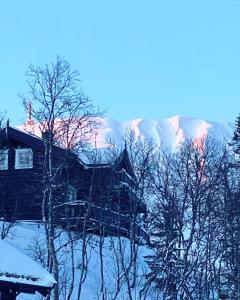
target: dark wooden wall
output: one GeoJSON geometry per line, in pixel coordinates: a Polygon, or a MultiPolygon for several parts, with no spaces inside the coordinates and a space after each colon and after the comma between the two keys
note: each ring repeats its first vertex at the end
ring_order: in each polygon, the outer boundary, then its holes
{"type": "MultiPolygon", "coordinates": [[[[0,149],[9,149],[8,170],[0,170],[0,216],[10,220],[13,218],[23,220],[38,220],[42,219],[41,210],[43,191],[43,178],[44,146],[41,140],[9,128],[12,132],[13,138],[6,137],[4,136],[2,140],[0,138],[0,149]],[[15,169],[15,149],[20,148],[31,148],[33,152],[33,168],[25,169],[15,169]],[[17,138],[13,137],[16,133],[17,138]]],[[[136,197],[131,194],[135,183],[130,181],[128,175],[125,179],[121,170],[114,168],[114,165],[108,165],[84,166],[72,153],[68,154],[65,150],[58,147],[54,147],[54,160],[56,167],[65,159],[64,167],[57,178],[57,182],[60,188],[56,188],[55,200],[58,205],[66,201],[66,191],[69,184],[74,186],[78,191],[78,200],[93,202],[96,206],[109,208],[112,210],[120,211],[127,214],[132,212],[134,207],[136,208],[135,212],[144,212],[145,207],[138,205],[136,197]],[[121,184],[125,181],[125,185],[121,184]]]]}
{"type": "Polygon", "coordinates": [[[42,167],[43,155],[41,151],[33,150],[33,168],[25,169],[15,169],[15,149],[20,147],[23,148],[29,148],[28,146],[20,143],[17,143],[13,140],[8,140],[8,170],[0,170],[0,216],[9,219],[13,218],[17,219],[32,220],[40,219],[42,191],[41,185],[42,179],[42,167]]]}

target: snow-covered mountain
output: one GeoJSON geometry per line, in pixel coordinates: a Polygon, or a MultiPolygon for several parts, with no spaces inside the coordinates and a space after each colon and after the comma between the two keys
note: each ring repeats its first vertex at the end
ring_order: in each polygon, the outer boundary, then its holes
{"type": "Polygon", "coordinates": [[[137,137],[153,141],[155,144],[160,145],[165,148],[169,148],[176,149],[185,139],[202,139],[210,136],[218,141],[226,139],[228,140],[232,139],[234,127],[234,123],[226,122],[213,122],[202,119],[187,117],[175,116],[170,118],[157,120],[149,119],[134,119],[126,122],[122,122],[107,118],[102,118],[102,125],[98,131],[96,139],[97,145],[99,147],[104,147],[108,138],[113,137],[117,144],[122,144],[124,140],[124,136],[129,129],[134,131],[137,137]]]}
{"type": "MultiPolygon", "coordinates": [[[[135,119],[128,121],[119,121],[109,118],[101,118],[101,125],[97,131],[96,135],[92,137],[94,143],[96,139],[96,144],[98,148],[106,147],[108,139],[112,138],[116,144],[120,145],[124,143],[124,138],[128,130],[133,130],[137,137],[153,141],[156,145],[160,145],[165,148],[169,148],[176,149],[185,139],[201,139],[210,136],[218,141],[227,140],[231,140],[233,135],[234,123],[226,122],[214,122],[197,118],[177,116],[174,116],[169,118],[156,120],[152,119],[135,119]]],[[[41,135],[37,125],[30,125],[26,122],[25,126],[18,126],[22,129],[35,134],[36,135],[41,135]]]]}

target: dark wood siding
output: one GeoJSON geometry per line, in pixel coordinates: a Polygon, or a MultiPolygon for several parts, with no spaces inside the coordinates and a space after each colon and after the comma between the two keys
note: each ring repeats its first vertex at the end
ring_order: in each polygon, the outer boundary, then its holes
{"type": "MultiPolygon", "coordinates": [[[[56,178],[56,191],[54,191],[55,203],[57,207],[62,207],[55,212],[59,218],[68,216],[64,215],[68,205],[66,192],[70,185],[74,186],[77,190],[76,206],[69,203],[70,212],[76,216],[81,218],[80,206],[77,203],[90,203],[93,207],[94,217],[98,219],[98,211],[106,212],[106,216],[105,220],[112,220],[108,216],[119,212],[127,225],[129,223],[128,219],[133,213],[142,213],[146,211],[146,207],[140,203],[135,194],[135,181],[133,171],[126,150],[126,148],[115,164],[85,165],[79,160],[75,154],[59,147],[53,145],[53,164],[57,167],[64,162],[63,167],[56,178]]],[[[9,127],[0,131],[0,149],[8,149],[8,170],[0,170],[0,217],[9,220],[13,219],[22,220],[38,220],[42,219],[41,212],[43,193],[43,175],[44,153],[44,144],[42,140],[9,127]],[[31,148],[33,155],[33,168],[15,169],[15,150],[20,148],[31,148]]]]}

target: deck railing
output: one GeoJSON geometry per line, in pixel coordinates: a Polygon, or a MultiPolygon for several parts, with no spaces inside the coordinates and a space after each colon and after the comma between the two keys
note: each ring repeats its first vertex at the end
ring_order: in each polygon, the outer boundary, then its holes
{"type": "Polygon", "coordinates": [[[109,208],[102,207],[91,204],[85,201],[77,201],[72,203],[67,203],[65,206],[65,215],[61,219],[62,222],[71,226],[79,226],[79,228],[85,219],[86,221],[88,231],[97,231],[101,226],[105,228],[104,229],[105,234],[121,235],[134,238],[140,242],[149,243],[149,236],[134,220],[132,216],[128,214],[124,214],[114,211],[109,208]]]}

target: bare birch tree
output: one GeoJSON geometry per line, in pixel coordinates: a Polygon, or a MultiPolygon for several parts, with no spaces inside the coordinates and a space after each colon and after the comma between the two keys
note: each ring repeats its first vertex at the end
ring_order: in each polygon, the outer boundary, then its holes
{"type": "MultiPolygon", "coordinates": [[[[43,180],[42,217],[44,224],[47,243],[48,255],[47,266],[50,272],[54,275],[57,282],[59,281],[59,265],[56,250],[56,246],[54,242],[57,234],[56,229],[56,208],[59,200],[57,194],[59,187],[59,183],[58,179],[61,172],[66,166],[66,160],[68,153],[68,149],[74,150],[83,148],[97,124],[96,118],[100,116],[100,112],[96,111],[91,101],[83,92],[80,86],[79,73],[71,70],[70,64],[62,58],[57,57],[56,61],[41,67],[32,65],[28,68],[27,73],[29,91],[27,95],[22,97],[25,108],[29,111],[28,98],[32,101],[31,115],[34,121],[39,124],[39,128],[44,136],[44,150],[45,152],[43,166],[43,180]],[[66,149],[66,155],[57,159],[54,155],[54,145],[57,144],[66,149]]],[[[53,300],[59,300],[59,287],[57,283],[54,289],[53,294],[53,300]]],[[[60,199],[63,203],[66,200],[60,199]]]]}

